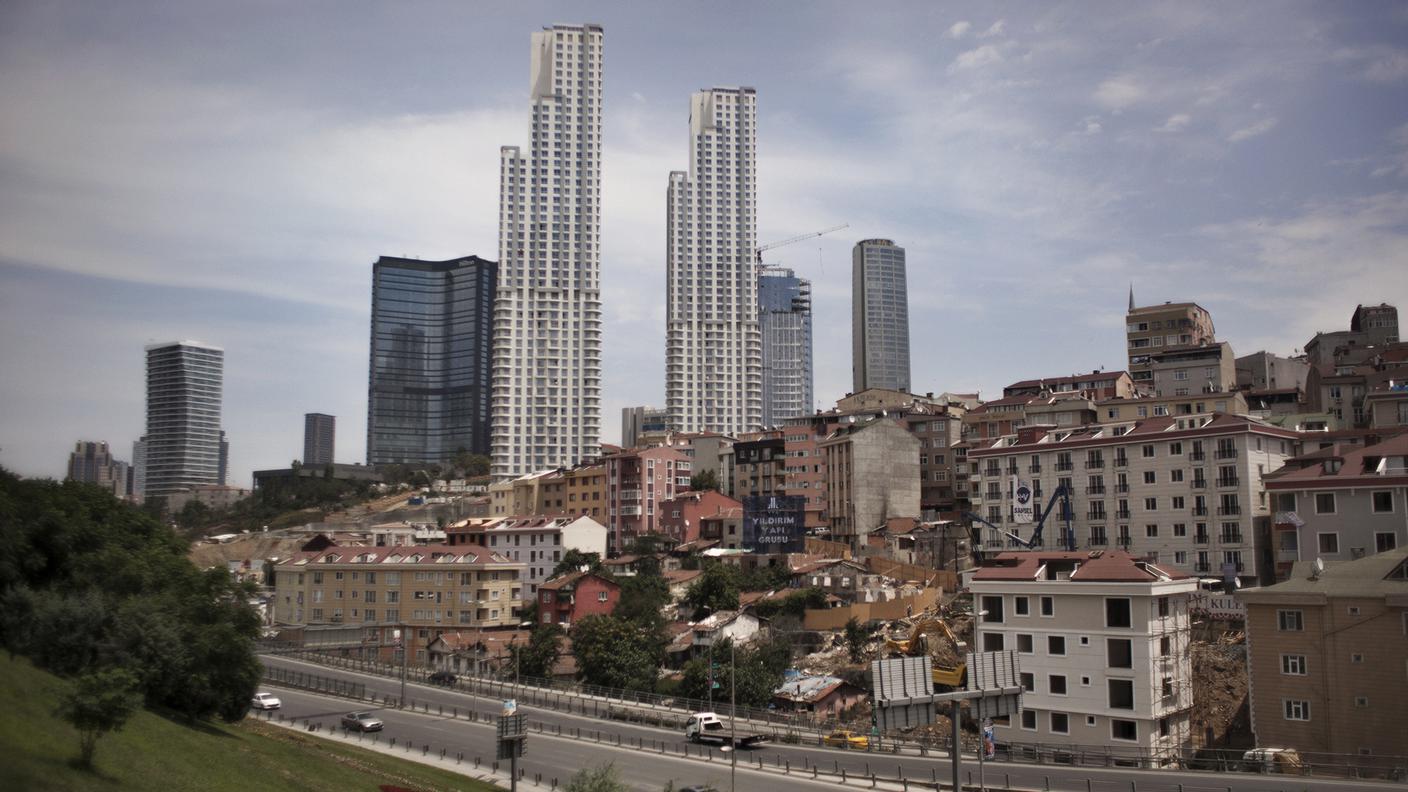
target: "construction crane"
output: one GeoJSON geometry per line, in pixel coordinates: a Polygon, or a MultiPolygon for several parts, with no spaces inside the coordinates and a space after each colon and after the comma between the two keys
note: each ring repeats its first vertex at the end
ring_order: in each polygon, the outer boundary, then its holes
{"type": "MultiPolygon", "coordinates": [[[[975,523],[980,523],[1006,536],[1027,549],[1035,549],[1043,544],[1043,533],[1045,521],[1051,515],[1059,501],[1061,508],[1059,517],[1065,524],[1065,528],[1062,532],[1062,544],[1066,550],[1075,551],[1075,539],[1071,528],[1072,510],[1067,486],[1061,485],[1055,489],[1044,510],[1038,511],[1035,528],[1030,539],[1024,539],[1016,533],[1000,528],[973,512],[965,512],[964,517],[975,523]]],[[[974,545],[981,544],[975,538],[974,545]]]]}
{"type": "Polygon", "coordinates": [[[762,254],[766,251],[814,238],[847,228],[848,224],[843,223],[839,225],[825,229],[762,245],[755,249],[756,262],[760,265],[762,264],[762,254]]]}

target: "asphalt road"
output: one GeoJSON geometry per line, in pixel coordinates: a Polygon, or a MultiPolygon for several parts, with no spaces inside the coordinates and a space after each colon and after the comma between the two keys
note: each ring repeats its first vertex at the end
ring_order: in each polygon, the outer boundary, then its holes
{"type": "MultiPolygon", "coordinates": [[[[524,764],[530,774],[540,772],[563,781],[582,767],[614,762],[634,789],[659,790],[671,779],[689,784],[710,783],[726,790],[728,771],[725,754],[713,749],[714,764],[679,756],[683,750],[696,757],[711,750],[686,744],[680,732],[519,705],[528,718],[569,735],[579,733],[594,741],[576,742],[532,734],[524,764]],[[534,750],[534,744],[551,746],[549,753],[534,750]]],[[[1061,792],[1195,792],[1311,792],[1350,789],[1402,789],[1401,785],[1328,778],[1269,776],[1251,774],[1056,766],[1002,762],[987,764],[985,775],[988,786],[1061,792]]],[[[844,768],[852,776],[870,773],[893,778],[901,772],[912,780],[948,779],[951,773],[949,759],[860,752],[812,746],[769,744],[739,753],[739,763],[789,764],[793,769],[818,765],[825,770],[844,768]]],[[[446,713],[474,711],[491,723],[502,702],[433,686],[408,683],[406,697],[418,705],[429,702],[433,713],[442,705],[446,713]]],[[[365,684],[369,695],[398,697],[400,681],[276,656],[260,657],[267,664],[365,684]]],[[[493,731],[487,727],[449,719],[431,718],[439,732],[428,730],[410,738],[418,745],[427,738],[438,747],[441,736],[477,734],[474,751],[488,759],[493,753],[493,731]]],[[[745,785],[741,769],[738,789],[790,789],[794,783],[816,790],[815,782],[750,772],[750,782],[745,785]]],[[[395,735],[392,718],[410,718],[417,724],[429,716],[376,710],[388,724],[387,738],[395,735]]],[[[291,693],[285,700],[285,715],[294,715],[293,701],[326,701],[291,693]]],[[[976,783],[979,777],[977,764],[965,761],[963,779],[976,783]]],[[[334,715],[351,710],[350,705],[334,715]]]]}

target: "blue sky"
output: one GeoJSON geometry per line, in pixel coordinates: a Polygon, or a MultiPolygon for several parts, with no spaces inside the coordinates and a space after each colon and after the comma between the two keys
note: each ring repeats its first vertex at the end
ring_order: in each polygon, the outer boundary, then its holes
{"type": "Polygon", "coordinates": [[[759,223],[762,242],[849,222],[847,231],[777,250],[767,259],[814,279],[818,406],[849,390],[849,249],[859,238],[890,237],[908,249],[914,389],[996,392],[1013,380],[1124,366],[1122,319],[1130,281],[1140,302],[1198,300],[1237,351],[1293,352],[1317,330],[1344,327],[1356,303],[1386,300],[1408,310],[1408,5],[1400,3],[509,3],[207,2],[105,4],[11,0],[0,7],[0,280],[0,464],[29,475],[60,475],[74,440],[107,439],[124,459],[143,426],[143,344],[192,337],[227,348],[225,416],[235,481],[300,456],[303,412],[337,414],[339,460],[363,457],[370,265],[378,255],[496,257],[498,146],[526,143],[529,32],[554,22],[599,22],[606,27],[602,261],[605,310],[604,440],[615,442],[621,406],[663,401],[664,196],[668,171],[687,167],[689,92],[712,85],[753,85],[759,92],[759,223]]]}

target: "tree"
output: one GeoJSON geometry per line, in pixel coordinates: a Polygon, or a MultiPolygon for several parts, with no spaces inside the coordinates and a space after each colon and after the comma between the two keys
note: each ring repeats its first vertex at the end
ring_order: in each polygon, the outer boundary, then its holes
{"type": "Polygon", "coordinates": [[[759,641],[749,646],[735,649],[731,664],[730,650],[733,642],[726,638],[716,642],[710,653],[690,661],[685,666],[679,689],[680,695],[700,699],[710,698],[710,661],[714,665],[712,696],[714,701],[727,700],[732,692],[739,704],[764,708],[771,700],[775,691],[783,683],[783,673],[790,662],[790,644],[782,636],[770,641],[759,641]],[[737,677],[735,690],[730,690],[735,672],[737,677]]]}
{"type": "Polygon", "coordinates": [[[658,675],[657,670],[664,658],[663,647],[651,640],[651,636],[634,624],[612,616],[592,615],[582,619],[572,627],[573,652],[577,659],[581,678],[586,683],[605,687],[647,691],[653,690],[658,675]]]}
{"type": "Polygon", "coordinates": [[[628,792],[629,787],[620,779],[620,775],[612,763],[592,768],[585,768],[574,774],[565,787],[566,792],[628,792]]]}
{"type": "Polygon", "coordinates": [[[851,662],[858,663],[864,660],[867,639],[868,635],[857,619],[852,616],[844,626],[844,639],[849,652],[851,662]]]}
{"type": "Polygon", "coordinates": [[[140,706],[141,696],[137,689],[139,681],[131,672],[120,668],[109,668],[87,673],[77,678],[72,687],[63,694],[57,712],[58,716],[72,725],[78,731],[80,748],[79,763],[83,768],[90,768],[98,739],[109,732],[119,730],[140,706]]]}
{"type": "Polygon", "coordinates": [[[481,477],[489,474],[491,461],[489,457],[483,455],[470,453],[461,447],[454,461],[454,467],[460,470],[467,477],[481,477]]]}
{"type": "Polygon", "coordinates": [[[669,604],[671,597],[668,584],[663,577],[640,574],[620,579],[621,591],[620,599],[612,615],[634,624],[644,630],[653,633],[658,630],[663,630],[664,618],[661,613],[662,608],[669,604]]]}
{"type": "Polygon", "coordinates": [[[552,670],[560,654],[560,640],[564,634],[562,628],[556,624],[536,625],[527,644],[510,646],[518,674],[524,677],[546,678],[552,676],[552,670]]]}
{"type": "Polygon", "coordinates": [[[569,548],[563,555],[561,559],[554,567],[549,577],[554,578],[560,575],[576,571],[584,566],[590,571],[600,573],[601,565],[600,554],[593,552],[584,552],[575,548],[569,548]]]}
{"type": "Polygon", "coordinates": [[[710,469],[701,471],[692,475],[690,481],[690,489],[696,491],[710,490],[719,491],[720,487],[716,471],[710,469]]]}
{"type": "Polygon", "coordinates": [[[739,605],[739,589],[733,568],[716,562],[705,565],[702,575],[690,586],[684,598],[684,603],[694,609],[693,619],[698,620],[718,611],[736,610],[739,605]]]}

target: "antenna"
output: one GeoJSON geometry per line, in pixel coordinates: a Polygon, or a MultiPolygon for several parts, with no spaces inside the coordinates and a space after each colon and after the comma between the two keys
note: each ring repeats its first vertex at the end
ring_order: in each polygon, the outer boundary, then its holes
{"type": "Polygon", "coordinates": [[[1325,566],[1322,558],[1317,556],[1314,561],[1312,567],[1313,569],[1312,580],[1317,579],[1323,574],[1325,566]]]}

